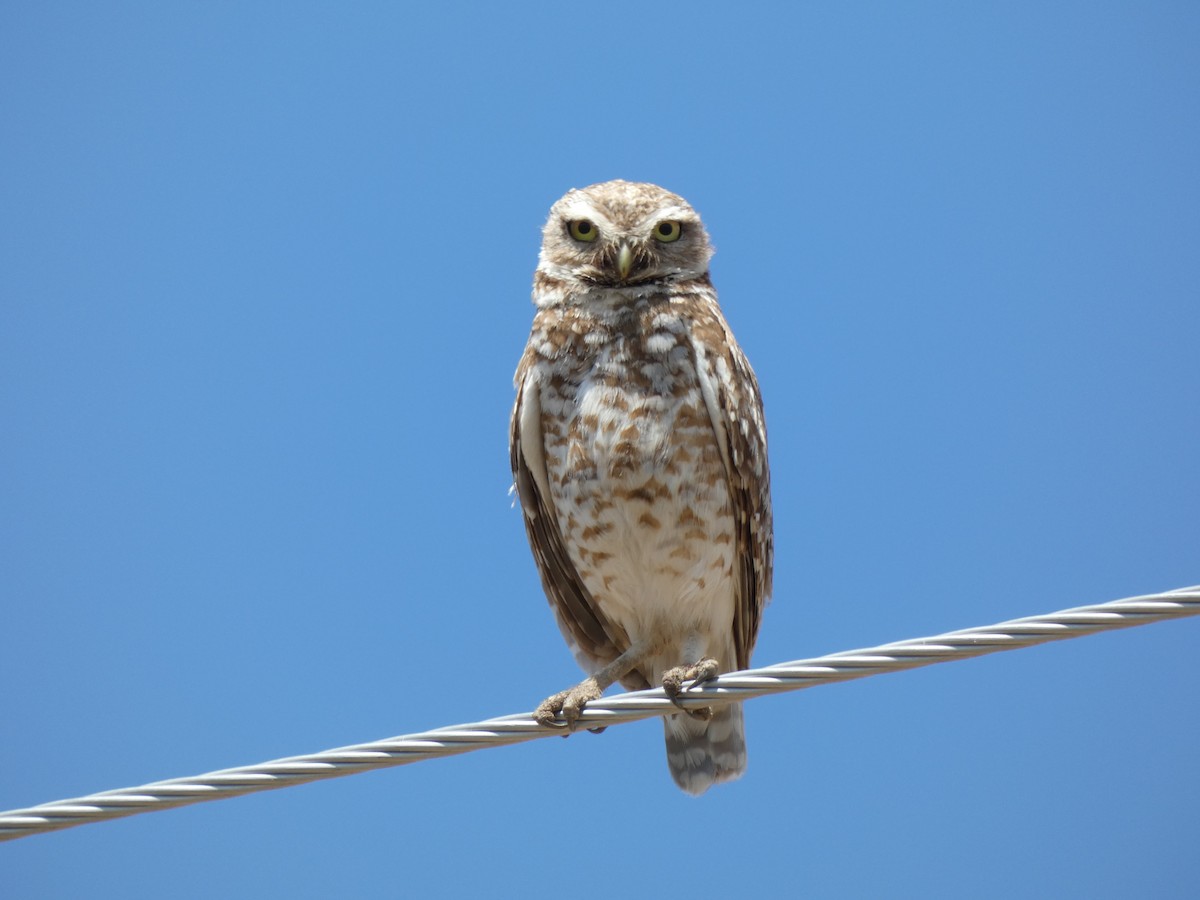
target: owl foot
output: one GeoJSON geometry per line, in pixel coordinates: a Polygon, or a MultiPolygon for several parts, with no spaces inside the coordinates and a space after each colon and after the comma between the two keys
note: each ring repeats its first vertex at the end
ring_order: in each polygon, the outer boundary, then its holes
{"type": "MultiPolygon", "coordinates": [[[[564,729],[569,733],[574,732],[579,718],[587,702],[600,698],[604,691],[595,677],[590,677],[574,687],[550,696],[540,703],[534,712],[533,717],[540,725],[552,728],[564,729]]],[[[590,729],[595,733],[599,733],[604,728],[590,729]]]]}
{"type": "MultiPolygon", "coordinates": [[[[663,676],[662,685],[669,698],[679,706],[679,696],[684,693],[683,682],[692,681],[689,690],[715,678],[719,673],[719,665],[716,659],[705,657],[690,665],[677,666],[666,671],[663,676]]],[[[683,709],[690,715],[697,719],[708,720],[714,715],[711,706],[697,709],[683,709]]]]}

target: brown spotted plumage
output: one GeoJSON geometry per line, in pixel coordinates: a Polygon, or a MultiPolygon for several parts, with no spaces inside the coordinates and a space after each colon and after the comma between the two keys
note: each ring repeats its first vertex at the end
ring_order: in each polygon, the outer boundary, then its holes
{"type": "MultiPolygon", "coordinates": [[[[535,319],[517,374],[510,449],[514,479],[533,553],[558,624],[588,679],[544,701],[535,715],[545,724],[573,727],[581,708],[616,680],[631,690],[660,684],[676,695],[684,682],[748,666],[772,579],[772,523],[764,420],[757,380],[722,315],[707,271],[712,248],[698,215],[683,199],[654,185],[615,181],[571,191],[551,208],[534,282],[535,319]]],[[[679,787],[696,794],[744,772],[746,755],[740,706],[732,703],[707,714],[674,714],[665,720],[669,768],[679,787]]]]}

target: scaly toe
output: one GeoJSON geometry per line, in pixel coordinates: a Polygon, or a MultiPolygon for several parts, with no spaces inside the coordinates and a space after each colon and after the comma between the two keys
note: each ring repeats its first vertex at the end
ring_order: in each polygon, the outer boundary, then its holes
{"type": "Polygon", "coordinates": [[[545,700],[536,708],[533,717],[540,725],[551,728],[564,729],[569,733],[574,732],[580,717],[587,702],[597,699],[602,695],[602,691],[594,678],[589,678],[574,687],[551,696],[545,700]]]}
{"type": "Polygon", "coordinates": [[[693,709],[684,708],[679,699],[684,692],[683,682],[693,682],[686,690],[691,690],[716,677],[719,673],[719,664],[714,658],[705,657],[691,665],[676,666],[666,671],[663,676],[662,687],[672,701],[684,711],[694,718],[705,720],[711,719],[713,714],[712,709],[708,707],[693,709]]]}
{"type": "Polygon", "coordinates": [[[569,729],[569,724],[558,720],[558,716],[561,711],[568,692],[564,691],[547,698],[540,703],[533,713],[534,720],[543,727],[558,729],[569,729]]]}
{"type": "Polygon", "coordinates": [[[669,697],[674,701],[682,691],[682,685],[686,678],[684,671],[684,667],[676,667],[667,671],[664,675],[662,681],[662,687],[669,697]]]}
{"type": "Polygon", "coordinates": [[[707,657],[700,660],[689,668],[689,676],[693,682],[689,689],[694,689],[716,678],[719,673],[719,663],[713,658],[707,657]]]}

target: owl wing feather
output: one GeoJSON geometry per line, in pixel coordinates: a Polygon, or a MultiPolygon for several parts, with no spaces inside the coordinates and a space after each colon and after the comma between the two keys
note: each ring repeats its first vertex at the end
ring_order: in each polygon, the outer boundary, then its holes
{"type": "Polygon", "coordinates": [[[510,454],[513,475],[526,529],[546,595],[551,601],[558,623],[574,654],[585,669],[599,668],[619,657],[622,638],[602,614],[571,560],[553,507],[544,455],[541,410],[535,378],[531,376],[526,357],[517,372],[518,394],[511,421],[510,454]]]}
{"type": "Polygon", "coordinates": [[[716,435],[728,478],[729,492],[735,520],[735,585],[734,640],[738,668],[748,668],[765,606],[771,594],[773,575],[773,528],[765,420],[761,397],[755,373],[720,315],[702,325],[703,335],[692,336],[702,394],[716,435]],[[724,378],[716,375],[717,366],[725,367],[724,378]]]}

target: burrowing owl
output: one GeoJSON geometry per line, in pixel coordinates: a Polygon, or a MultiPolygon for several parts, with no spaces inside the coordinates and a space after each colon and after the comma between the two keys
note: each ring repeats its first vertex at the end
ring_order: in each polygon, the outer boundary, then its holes
{"type": "MultiPolygon", "coordinates": [[[[676,696],[684,683],[748,665],[772,579],[772,523],[764,416],[756,378],[723,317],[707,270],[713,249],[699,217],[684,199],[657,186],[617,180],[569,192],[550,209],[534,283],[535,319],[515,380],[518,395],[511,422],[511,462],[529,539],[549,601],[573,654],[589,678],[543,701],[535,714],[540,723],[573,728],[582,708],[616,680],[631,690],[660,684],[676,696]]],[[[665,719],[668,766],[678,786],[694,795],[744,772],[746,756],[741,705],[725,705],[712,714],[674,714],[665,719]]]]}

